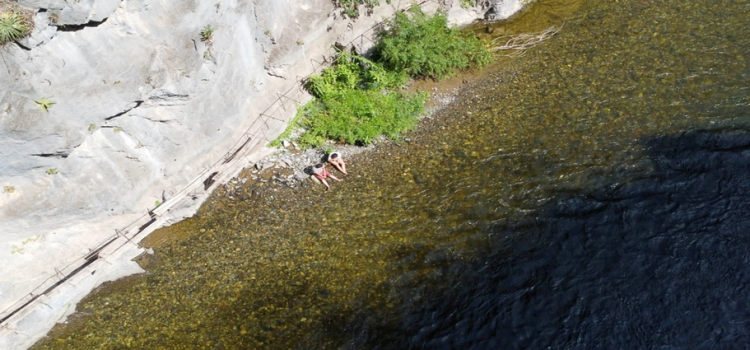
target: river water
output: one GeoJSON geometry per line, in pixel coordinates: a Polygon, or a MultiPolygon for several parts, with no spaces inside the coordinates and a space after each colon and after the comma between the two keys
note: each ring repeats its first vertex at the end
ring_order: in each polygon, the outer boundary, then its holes
{"type": "Polygon", "coordinates": [[[516,57],[504,57],[467,84],[455,101],[407,137],[412,141],[391,143],[349,160],[350,176],[327,192],[311,184],[299,189],[249,185],[237,199],[216,195],[194,217],[159,232],[158,237],[177,237],[155,245],[155,254],[142,260],[149,272],[104,287],[78,306],[79,312],[34,347],[38,349],[583,349],[746,349],[750,343],[750,67],[750,1],[618,0],[540,0],[509,22],[475,30],[482,36],[537,32],[552,26],[563,27],[556,36],[516,57]]]}

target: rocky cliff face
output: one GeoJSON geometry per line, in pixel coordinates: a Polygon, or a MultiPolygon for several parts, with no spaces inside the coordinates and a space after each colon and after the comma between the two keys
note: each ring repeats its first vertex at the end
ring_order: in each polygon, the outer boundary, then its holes
{"type": "Polygon", "coordinates": [[[21,5],[38,7],[35,33],[19,45],[8,45],[0,51],[4,66],[0,81],[0,120],[1,178],[4,186],[13,190],[5,192],[0,219],[4,222],[2,239],[26,236],[17,230],[33,216],[35,227],[63,218],[90,221],[92,217],[119,215],[135,208],[151,207],[176,185],[189,179],[217,159],[217,150],[227,151],[263,103],[254,99],[261,92],[294,80],[297,76],[287,70],[308,52],[304,42],[314,43],[331,23],[332,4],[326,0],[297,3],[283,1],[165,2],[143,0],[129,1],[107,0],[51,1],[21,1],[21,5]],[[201,31],[209,26],[215,29],[211,41],[201,41],[201,31]],[[44,112],[34,100],[45,98],[55,103],[44,112]]]}
{"type": "MultiPolygon", "coordinates": [[[[37,11],[32,36],[0,48],[0,159],[0,263],[0,322],[8,323],[19,305],[42,293],[38,286],[52,283],[103,242],[109,240],[119,229],[147,215],[149,209],[180,196],[188,199],[163,211],[165,224],[192,214],[211,187],[201,186],[191,193],[184,188],[223,161],[225,155],[246,139],[249,145],[225,176],[269,152],[262,145],[279,134],[296,111],[291,100],[272,118],[257,122],[279,95],[293,88],[325,58],[334,42],[348,43],[396,10],[397,4],[378,6],[372,15],[352,21],[337,17],[331,0],[173,1],[143,0],[17,0],[20,5],[37,11]],[[44,100],[55,103],[43,108],[44,100]]],[[[98,272],[96,280],[68,294],[73,295],[56,304],[55,312],[36,315],[36,319],[57,319],[96,284],[139,270],[131,264],[117,271],[114,261],[108,261],[110,273],[98,272]]],[[[484,3],[484,8],[460,9],[459,0],[427,1],[424,6],[447,9],[454,22],[465,23],[483,16],[486,10],[525,0],[498,0],[484,3]]],[[[300,104],[310,97],[301,92],[294,95],[300,104]]],[[[5,339],[0,344],[22,344],[5,339]]],[[[129,261],[134,251],[121,256],[129,261]]]]}
{"type": "MultiPolygon", "coordinates": [[[[87,0],[73,1],[52,0],[46,1],[19,1],[20,5],[37,9],[34,34],[19,43],[0,48],[0,182],[4,189],[0,196],[0,311],[4,310],[107,239],[161,201],[167,199],[216,162],[233,146],[278,92],[286,91],[303,73],[295,68],[308,55],[319,55],[337,38],[325,30],[333,25],[333,6],[329,0],[289,1],[215,1],[87,0]],[[211,40],[202,40],[201,31],[209,27],[214,29],[211,40]],[[45,112],[35,100],[54,101],[45,112]]],[[[264,129],[271,138],[283,128],[282,119],[264,129]]]]}

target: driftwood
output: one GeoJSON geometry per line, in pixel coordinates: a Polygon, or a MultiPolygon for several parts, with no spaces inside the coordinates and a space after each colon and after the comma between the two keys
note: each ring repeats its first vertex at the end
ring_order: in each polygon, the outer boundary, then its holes
{"type": "Polygon", "coordinates": [[[512,51],[507,56],[513,56],[522,55],[525,51],[525,50],[538,44],[550,38],[559,32],[562,28],[562,26],[557,27],[551,27],[541,32],[526,34],[521,34],[513,36],[503,36],[493,39],[492,43],[495,45],[504,41],[504,44],[490,47],[490,50],[495,52],[500,51],[512,51]]]}

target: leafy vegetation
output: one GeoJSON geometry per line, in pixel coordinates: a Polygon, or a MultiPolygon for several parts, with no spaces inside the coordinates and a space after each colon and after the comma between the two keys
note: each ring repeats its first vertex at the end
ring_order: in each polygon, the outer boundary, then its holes
{"type": "MultiPolygon", "coordinates": [[[[491,60],[492,55],[486,46],[478,39],[463,34],[459,29],[448,27],[447,17],[441,11],[431,17],[424,14],[417,5],[407,14],[399,13],[379,35],[373,60],[344,51],[340,51],[334,64],[317,75],[309,78],[304,86],[315,98],[301,107],[285,132],[270,144],[276,147],[296,129],[301,128],[305,130],[297,141],[301,147],[323,146],[326,141],[331,140],[352,144],[369,144],[382,134],[390,138],[398,138],[400,134],[416,125],[418,115],[423,112],[426,93],[410,94],[401,89],[410,77],[446,78],[463,69],[486,66],[491,60]]],[[[359,3],[351,0],[349,4],[359,3]]]]}
{"type": "Polygon", "coordinates": [[[51,168],[45,171],[48,175],[53,175],[58,174],[58,170],[55,168],[51,168]]]}
{"type": "Polygon", "coordinates": [[[298,142],[305,146],[319,146],[329,139],[337,140],[352,144],[369,144],[380,135],[384,135],[390,138],[399,138],[400,133],[413,127],[418,121],[416,115],[422,112],[426,95],[420,94],[412,96],[399,92],[392,92],[382,93],[376,90],[349,90],[333,98],[322,100],[314,100],[305,107],[307,118],[303,119],[303,125],[307,129],[298,142]]]}
{"type": "MultiPolygon", "coordinates": [[[[408,76],[400,72],[388,71],[379,64],[357,55],[342,51],[338,56],[335,64],[318,75],[310,78],[304,86],[316,97],[307,104],[299,109],[298,114],[284,133],[280,136],[279,140],[289,136],[293,128],[301,126],[306,130],[297,142],[304,147],[319,146],[330,139],[353,144],[369,144],[380,135],[396,138],[417,123],[417,115],[422,112],[426,94],[408,94],[399,90],[408,80],[408,76]]],[[[277,139],[272,145],[280,143],[277,139]]]]}
{"type": "Polygon", "coordinates": [[[408,11],[411,16],[400,12],[389,22],[387,28],[379,33],[379,40],[374,50],[376,59],[382,61],[387,68],[393,70],[402,70],[414,77],[427,77],[439,80],[452,76],[459,70],[486,66],[492,59],[492,55],[484,43],[475,37],[466,35],[457,28],[449,27],[446,15],[440,12],[431,17],[424,14],[418,6],[414,6],[408,11]]]}
{"type": "Polygon", "coordinates": [[[34,102],[38,104],[40,106],[40,110],[47,111],[47,113],[53,104],[57,103],[53,101],[48,99],[47,97],[44,97],[40,99],[35,99],[34,102]]]}
{"type": "Polygon", "coordinates": [[[29,16],[19,9],[17,5],[5,2],[6,1],[0,1],[0,46],[4,45],[22,38],[29,34],[33,26],[32,22],[29,16]]]}
{"type": "Polygon", "coordinates": [[[306,88],[316,97],[302,109],[305,116],[301,121],[306,131],[299,140],[300,144],[306,146],[319,146],[329,139],[337,140],[352,144],[369,144],[381,134],[391,138],[398,137],[400,133],[413,127],[417,121],[417,115],[422,112],[426,95],[410,95],[396,90],[408,81],[408,77],[401,72],[386,70],[379,64],[360,56],[353,55],[347,52],[340,52],[336,62],[333,66],[324,70],[321,75],[311,77],[306,84],[306,88]]]}
{"type": "Polygon", "coordinates": [[[461,0],[460,5],[463,8],[468,8],[476,5],[477,0],[461,0]]]}
{"type": "Polygon", "coordinates": [[[334,97],[342,93],[353,89],[368,90],[382,90],[386,89],[399,88],[408,82],[408,76],[402,72],[386,70],[382,65],[367,59],[361,56],[355,55],[345,51],[340,51],[333,66],[324,70],[320,75],[310,77],[305,86],[316,97],[323,99],[334,97]]]}

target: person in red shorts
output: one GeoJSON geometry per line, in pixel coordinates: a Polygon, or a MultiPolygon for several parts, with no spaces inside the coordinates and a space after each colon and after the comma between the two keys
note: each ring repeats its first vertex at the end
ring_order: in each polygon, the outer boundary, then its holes
{"type": "Polygon", "coordinates": [[[318,163],[312,167],[313,174],[320,182],[326,186],[326,191],[330,190],[330,186],[325,179],[331,178],[337,181],[342,181],[334,176],[329,172],[326,169],[325,165],[322,163],[318,163]]]}

